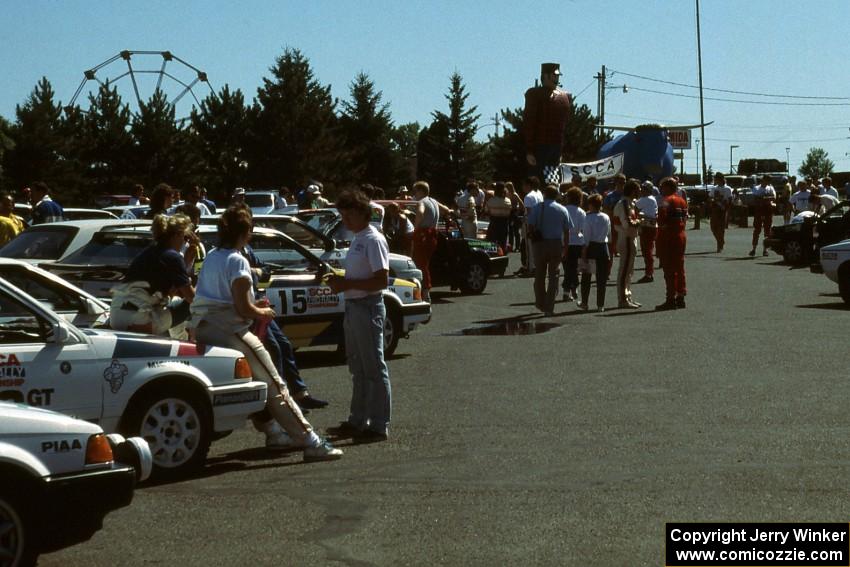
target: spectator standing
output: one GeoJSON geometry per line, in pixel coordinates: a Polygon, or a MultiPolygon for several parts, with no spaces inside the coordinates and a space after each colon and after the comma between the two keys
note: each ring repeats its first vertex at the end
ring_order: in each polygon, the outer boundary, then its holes
{"type": "Polygon", "coordinates": [[[535,270],[534,259],[531,250],[531,243],[528,237],[528,216],[531,210],[544,200],[542,194],[539,190],[540,180],[536,177],[532,176],[525,179],[522,188],[524,196],[523,201],[523,205],[525,212],[525,217],[522,229],[523,242],[521,258],[522,266],[518,273],[529,276],[534,274],[535,270]]]}
{"type": "Polygon", "coordinates": [[[837,189],[833,187],[831,178],[825,176],[822,180],[822,190],[820,191],[820,195],[827,194],[838,200],[839,196],[837,189]]]}
{"type": "Polygon", "coordinates": [[[732,188],[725,184],[725,175],[718,171],[713,178],[715,183],[710,192],[710,225],[712,233],[716,241],[716,251],[719,253],[723,251],[725,244],[725,233],[727,225],[727,217],[731,208],[732,200],[732,188]]]}
{"type": "Polygon", "coordinates": [[[507,198],[505,184],[501,182],[495,183],[494,194],[486,202],[484,207],[485,213],[489,215],[489,223],[487,231],[487,239],[498,244],[504,252],[507,248],[509,226],[512,207],[511,199],[507,198]]]}
{"type": "Polygon", "coordinates": [[[391,383],[383,352],[384,330],[386,311],[383,299],[383,291],[386,287],[389,270],[387,242],[378,230],[370,224],[371,212],[368,198],[360,191],[346,191],[337,199],[336,206],[346,227],[356,235],[344,260],[345,276],[331,275],[328,282],[334,293],[346,293],[344,328],[347,359],[353,382],[352,397],[349,417],[337,429],[341,434],[350,435],[372,441],[387,440],[391,416],[391,383]]]}
{"type": "Polygon", "coordinates": [[[389,203],[385,208],[385,214],[382,223],[383,232],[389,244],[391,252],[397,253],[407,256],[411,256],[411,249],[413,241],[414,226],[408,218],[404,211],[402,211],[397,203],[389,203]]]}
{"type": "Polygon", "coordinates": [[[431,258],[437,246],[437,227],[441,213],[450,214],[452,210],[430,197],[430,187],[426,181],[417,181],[413,186],[414,197],[418,202],[414,223],[412,255],[415,264],[423,272],[422,293],[423,299],[430,302],[430,290],[432,286],[430,267],[431,258]]]}
{"type": "Polygon", "coordinates": [[[536,268],[534,283],[535,306],[547,316],[553,316],[558,287],[561,261],[566,256],[570,230],[572,225],[567,209],[555,201],[560,193],[555,185],[547,185],[544,191],[544,201],[529,210],[528,225],[532,241],[532,251],[536,268]],[[548,274],[548,287],[546,282],[548,274]]]}
{"type": "MultiPolygon", "coordinates": [[[[760,184],[754,188],[753,193],[755,200],[755,210],[753,224],[752,249],[748,256],[755,256],[760,234],[763,227],[765,239],[770,237],[776,198],[777,197],[775,189],[770,184],[770,177],[766,175],[761,178],[760,184]]],[[[763,245],[763,256],[768,256],[766,245],[763,245]]]]}
{"type": "Polygon", "coordinates": [[[810,200],[811,194],[805,181],[799,181],[797,184],[797,191],[793,193],[789,201],[790,204],[793,209],[795,214],[798,213],[809,210],[810,206],[809,202],[810,200]]]}
{"type": "Polygon", "coordinates": [[[206,187],[200,187],[200,202],[204,204],[207,208],[211,215],[215,215],[217,210],[215,202],[208,198],[208,193],[206,187]]]}
{"type": "Polygon", "coordinates": [[[322,191],[318,185],[311,185],[308,187],[309,201],[308,208],[313,209],[325,208],[330,207],[330,202],[322,196],[322,191]]]}
{"type": "MultiPolygon", "coordinates": [[[[168,215],[168,209],[172,206],[174,197],[174,191],[169,185],[162,183],[155,187],[150,200],[150,210],[142,216],[146,219],[153,219],[158,215],[168,215]]],[[[243,194],[244,197],[244,189],[243,194]]]]}
{"type": "Polygon", "coordinates": [[[148,199],[144,195],[144,186],[140,184],[135,184],[131,190],[130,197],[128,201],[128,206],[140,206],[147,203],[148,199]]]}
{"type": "Polygon", "coordinates": [[[586,213],[580,206],[584,196],[580,187],[575,185],[567,191],[566,200],[566,209],[569,216],[571,225],[567,250],[563,263],[565,275],[563,283],[563,301],[569,302],[577,299],[578,279],[578,263],[585,244],[584,229],[586,213]]]}
{"type": "Polygon", "coordinates": [[[187,192],[186,198],[186,202],[197,207],[198,211],[201,216],[210,216],[212,213],[203,201],[202,198],[202,191],[199,186],[195,185],[187,192]]]}
{"type": "Polygon", "coordinates": [[[666,299],[664,303],[655,307],[659,311],[685,308],[686,285],[684,261],[685,257],[686,241],[685,227],[687,219],[687,202],[678,195],[676,179],[668,177],[661,181],[661,190],[663,198],[659,205],[658,222],[659,226],[658,245],[659,255],[664,273],[666,290],[666,299]]]}
{"type": "Polygon", "coordinates": [[[641,216],[640,226],[639,230],[641,251],[645,263],[644,276],[636,283],[649,283],[654,281],[654,252],[657,235],[657,220],[658,204],[656,199],[652,192],[653,186],[652,182],[647,181],[642,184],[641,191],[641,197],[637,200],[635,205],[641,216]]]}
{"type": "Polygon", "coordinates": [[[251,332],[252,322],[258,320],[272,321],[277,314],[267,304],[256,300],[253,291],[252,273],[248,260],[239,252],[249,243],[252,227],[251,210],[244,206],[231,206],[219,219],[219,246],[212,250],[204,263],[199,276],[197,295],[192,307],[192,323],[199,343],[235,349],[243,353],[248,360],[255,378],[268,383],[268,398],[266,408],[274,419],[263,422],[258,416],[253,419],[255,427],[266,434],[268,445],[286,445],[290,437],[296,446],[304,448],[304,461],[338,459],[343,453],[317,435],[291,396],[268,352],[256,335],[251,332]],[[289,437],[276,441],[268,439],[280,434],[281,426],[289,437]]]}
{"type": "Polygon", "coordinates": [[[618,295],[618,307],[622,309],[633,309],[640,308],[640,304],[632,300],[631,281],[634,269],[634,265],[637,249],[637,240],[639,228],[639,219],[635,201],[639,197],[640,187],[639,182],[635,179],[629,179],[624,186],[622,199],[614,207],[615,222],[614,227],[618,233],[617,244],[617,250],[620,258],[617,283],[618,295]]]}
{"type": "Polygon", "coordinates": [[[231,197],[231,204],[244,204],[245,200],[245,196],[246,192],[244,188],[238,186],[234,191],[231,197]]]}
{"type": "Polygon", "coordinates": [[[598,186],[598,180],[596,176],[589,176],[586,181],[586,185],[584,189],[584,194],[591,195],[596,194],[601,192],[598,186]]]}
{"type": "Polygon", "coordinates": [[[14,238],[24,230],[24,226],[23,222],[18,216],[14,214],[14,201],[10,193],[0,193],[0,246],[4,245],[14,238]]]}
{"type": "Polygon", "coordinates": [[[463,236],[466,238],[477,238],[477,221],[476,198],[478,191],[477,181],[468,181],[465,191],[457,198],[457,203],[463,236]]]}
{"type": "MultiPolygon", "coordinates": [[[[605,194],[603,199],[602,210],[610,218],[615,228],[619,221],[617,216],[613,214],[614,206],[623,198],[623,191],[626,181],[625,175],[621,174],[617,174],[613,179],[613,188],[605,194]]],[[[613,230],[608,244],[609,248],[609,277],[617,247],[617,242],[619,234],[617,230],[613,230]]]]}
{"type": "Polygon", "coordinates": [[[521,229],[524,217],[524,207],[523,202],[517,193],[512,182],[505,182],[506,193],[511,202],[511,213],[509,221],[509,240],[507,252],[512,251],[518,251],[521,245],[521,229]]]}
{"type": "Polygon", "coordinates": [[[64,221],[64,213],[63,209],[59,203],[51,199],[50,194],[50,188],[44,182],[36,182],[31,185],[31,202],[32,206],[31,225],[59,222],[64,221]]]}
{"type": "Polygon", "coordinates": [[[608,258],[609,254],[608,243],[611,226],[610,218],[604,213],[600,211],[602,204],[602,196],[595,192],[587,200],[588,210],[584,225],[584,246],[582,250],[580,263],[581,279],[581,302],[578,307],[587,312],[591,283],[591,272],[595,272],[597,291],[597,311],[604,312],[605,297],[608,274],[608,258]]]}

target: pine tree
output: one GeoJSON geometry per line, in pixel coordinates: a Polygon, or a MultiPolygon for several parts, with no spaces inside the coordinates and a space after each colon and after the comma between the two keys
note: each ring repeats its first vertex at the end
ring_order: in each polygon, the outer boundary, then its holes
{"type": "Polygon", "coordinates": [[[798,169],[798,173],[804,177],[816,179],[833,174],[834,162],[828,158],[828,153],[822,148],[813,147],[808,152],[805,159],[798,169]]]}
{"type": "Polygon", "coordinates": [[[287,48],[270,69],[271,77],[263,78],[263,86],[258,89],[257,101],[251,110],[252,137],[250,150],[248,172],[252,183],[257,186],[300,185],[312,178],[321,179],[326,185],[338,183],[346,177],[346,157],[335,111],[336,101],[331,97],[330,86],[323,86],[315,77],[309,61],[299,50],[287,48]]]}
{"type": "Polygon", "coordinates": [[[434,111],[432,124],[420,134],[419,176],[429,181],[440,196],[445,199],[450,197],[470,179],[477,179],[489,173],[483,145],[474,139],[477,132],[477,123],[480,117],[476,106],[466,107],[469,96],[460,74],[456,72],[451,76],[449,92],[445,96],[449,103],[449,112],[434,111]]]}
{"type": "Polygon", "coordinates": [[[399,177],[399,185],[405,185],[410,186],[416,181],[417,173],[417,151],[421,127],[418,122],[410,122],[394,128],[391,137],[394,152],[398,157],[401,163],[402,168],[399,177]]]}
{"type": "MultiPolygon", "coordinates": [[[[89,110],[82,118],[82,138],[75,141],[75,146],[79,149],[77,153],[85,168],[91,192],[95,194],[107,193],[125,193],[130,187],[132,181],[129,175],[133,168],[133,139],[129,131],[131,114],[127,105],[123,103],[117,89],[106,83],[98,89],[97,95],[89,95],[89,110]]],[[[72,133],[78,129],[71,125],[76,123],[77,117],[69,110],[66,114],[66,129],[72,133]]]]}
{"type": "Polygon", "coordinates": [[[68,167],[64,160],[67,148],[62,135],[61,106],[54,101],[54,92],[48,78],[42,78],[28,97],[25,103],[16,107],[16,121],[11,130],[11,137],[14,143],[14,148],[4,152],[4,170],[8,176],[13,187],[17,190],[36,180],[44,181],[60,196],[68,167]]]}
{"type": "Polygon", "coordinates": [[[12,125],[8,120],[1,116],[0,117],[0,189],[7,191],[11,190],[9,180],[4,169],[4,157],[6,152],[14,148],[14,141],[12,137],[12,125]]]}
{"type": "Polygon", "coordinates": [[[394,150],[392,139],[394,130],[388,104],[382,103],[382,92],[376,91],[374,83],[366,74],[361,71],[350,85],[350,101],[343,102],[340,123],[351,165],[349,172],[350,180],[359,183],[370,183],[387,188],[396,186],[402,173],[401,157],[394,150]]]}
{"type": "Polygon", "coordinates": [[[196,150],[203,164],[203,171],[201,182],[215,199],[226,200],[235,188],[246,183],[245,173],[246,147],[248,140],[248,112],[241,89],[231,92],[227,84],[217,93],[212,93],[203,100],[199,109],[193,109],[190,119],[194,137],[196,150]]]}

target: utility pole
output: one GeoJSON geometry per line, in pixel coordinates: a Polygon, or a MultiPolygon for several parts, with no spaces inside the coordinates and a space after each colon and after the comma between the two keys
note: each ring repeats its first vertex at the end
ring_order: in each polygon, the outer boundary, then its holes
{"type": "Polygon", "coordinates": [[[495,127],[495,137],[499,138],[499,130],[501,121],[500,117],[500,113],[497,112],[492,118],[493,120],[493,124],[495,127]]]}
{"type": "Polygon", "coordinates": [[[700,23],[700,13],[699,0],[696,0],[696,20],[697,32],[698,54],[699,85],[700,95],[700,120],[701,138],[703,142],[702,147],[702,169],[701,173],[702,185],[705,186],[705,159],[706,149],[704,125],[705,123],[703,97],[703,80],[702,71],[701,48],[700,23]]]}
{"type": "Polygon", "coordinates": [[[602,137],[603,133],[605,110],[606,71],[606,66],[603,65],[600,72],[594,77],[598,82],[597,116],[598,132],[599,137],[602,137]]]}

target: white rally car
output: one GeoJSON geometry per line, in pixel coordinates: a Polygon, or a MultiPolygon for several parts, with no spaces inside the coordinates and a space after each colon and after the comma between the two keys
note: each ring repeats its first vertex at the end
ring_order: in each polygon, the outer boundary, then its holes
{"type": "Polygon", "coordinates": [[[843,241],[820,248],[820,268],[828,279],[838,284],[840,295],[845,303],[850,304],[850,240],[843,240],[843,241]]]}
{"type": "Polygon", "coordinates": [[[116,434],[105,436],[100,426],[50,411],[6,402],[0,404],[0,527],[0,565],[33,565],[39,555],[87,540],[101,528],[104,516],[111,511],[130,504],[136,482],[145,480],[151,472],[151,454],[147,443],[141,438],[126,439],[116,434]]]}
{"type": "Polygon", "coordinates": [[[51,409],[100,424],[105,431],[144,437],[149,443],[154,459],[154,475],[160,477],[183,473],[204,462],[211,441],[243,425],[248,417],[264,407],[267,393],[266,383],[253,380],[248,361],[238,351],[136,334],[78,328],[25,292],[0,277],[0,399],[51,409]]]}

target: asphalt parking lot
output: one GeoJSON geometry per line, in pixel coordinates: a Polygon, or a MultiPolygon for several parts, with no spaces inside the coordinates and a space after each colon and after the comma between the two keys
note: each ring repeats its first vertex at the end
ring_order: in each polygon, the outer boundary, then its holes
{"type": "MultiPolygon", "coordinates": [[[[341,443],[346,457],[334,463],[302,464],[300,453],[273,455],[262,449],[263,436],[246,427],[212,446],[209,465],[193,479],[138,489],[133,505],[107,516],[104,529],[84,544],[43,557],[39,565],[318,565],[663,565],[665,521],[847,521],[850,505],[842,496],[850,462],[847,367],[844,351],[848,316],[834,284],[821,275],[781,265],[779,256],[747,258],[751,229],[729,229],[725,253],[717,254],[706,223],[701,231],[688,231],[688,309],[655,314],[651,308],[664,299],[663,278],[634,288],[634,299],[644,304],[641,310],[577,313],[574,304],[558,303],[555,317],[543,320],[534,310],[530,279],[492,280],[482,296],[462,297],[446,292],[434,293],[434,320],[401,344],[390,364],[394,398],[394,419],[389,442],[354,446],[341,443]],[[462,336],[458,331],[485,322],[515,322],[518,318],[559,324],[544,334],[462,336]]],[[[329,349],[299,352],[307,382],[317,396],[331,400],[331,406],[307,416],[321,430],[345,418],[350,385],[346,369],[329,349]]],[[[616,306],[615,287],[608,287],[608,305],[616,306]]],[[[512,255],[511,273],[518,265],[518,255],[512,255]]]]}

